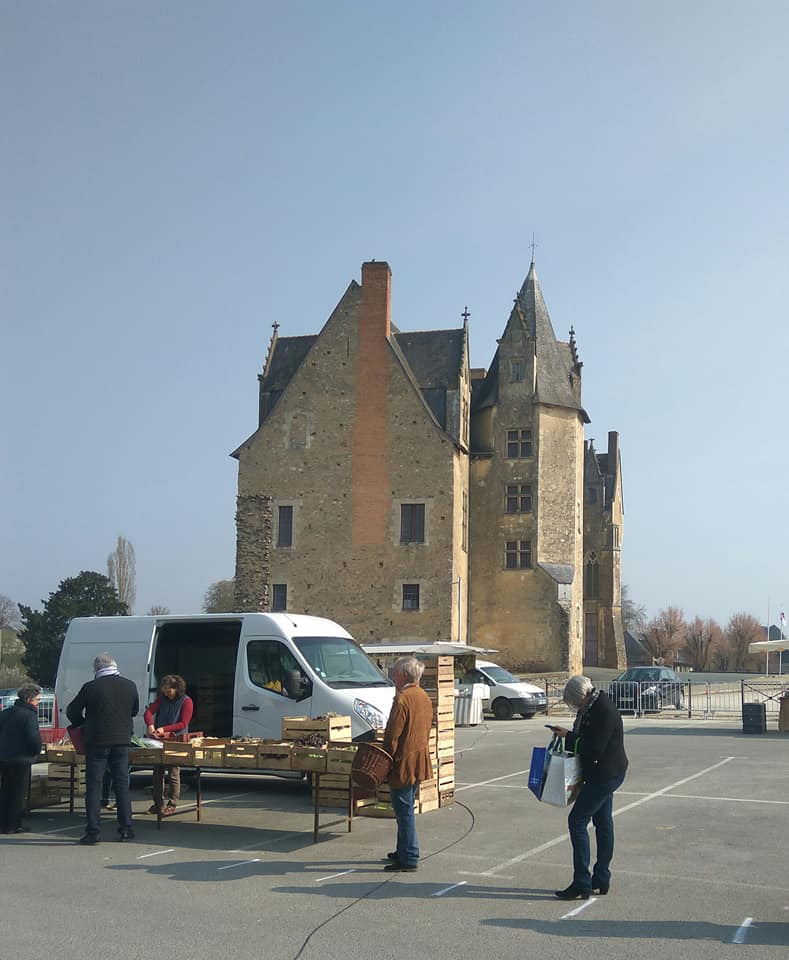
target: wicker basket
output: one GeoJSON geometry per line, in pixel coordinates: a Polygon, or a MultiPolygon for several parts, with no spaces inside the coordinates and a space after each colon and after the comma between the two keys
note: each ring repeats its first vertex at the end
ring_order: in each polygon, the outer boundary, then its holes
{"type": "Polygon", "coordinates": [[[392,757],[379,745],[369,742],[362,742],[359,746],[354,758],[351,770],[351,777],[354,783],[364,788],[374,789],[386,782],[392,768],[392,757]]]}

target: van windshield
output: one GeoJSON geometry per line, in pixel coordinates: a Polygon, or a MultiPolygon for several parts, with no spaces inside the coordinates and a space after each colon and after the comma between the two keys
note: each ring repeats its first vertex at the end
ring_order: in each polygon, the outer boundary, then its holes
{"type": "Polygon", "coordinates": [[[521,681],[503,668],[495,665],[484,665],[486,666],[478,668],[497,683],[517,683],[521,681]]]}
{"type": "Polygon", "coordinates": [[[319,677],[328,685],[336,689],[359,687],[393,686],[391,681],[384,677],[364,651],[359,648],[353,641],[342,637],[302,637],[294,639],[296,646],[319,677]]]}

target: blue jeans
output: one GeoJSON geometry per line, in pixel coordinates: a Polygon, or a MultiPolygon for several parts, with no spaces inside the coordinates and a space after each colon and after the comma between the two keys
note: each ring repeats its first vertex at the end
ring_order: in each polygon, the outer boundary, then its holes
{"type": "Polygon", "coordinates": [[[117,818],[119,830],[125,831],[132,829],[131,805],[129,791],[128,748],[125,744],[114,746],[87,746],[86,751],[86,806],[87,824],[86,835],[96,837],[100,836],[100,809],[102,786],[105,770],[110,769],[117,805],[117,818]]]}
{"type": "Polygon", "coordinates": [[[415,867],[419,858],[419,848],[414,815],[414,804],[418,789],[418,782],[399,788],[390,788],[391,800],[397,823],[397,844],[396,849],[397,861],[402,864],[415,867]]]}
{"type": "Polygon", "coordinates": [[[590,890],[592,885],[607,887],[610,883],[610,865],[614,850],[614,828],[612,814],[612,795],[623,783],[624,775],[608,780],[594,783],[584,783],[568,816],[568,823],[573,852],[573,884],[584,890],[590,890]],[[590,877],[590,847],[588,829],[590,819],[595,827],[597,858],[590,877]]]}

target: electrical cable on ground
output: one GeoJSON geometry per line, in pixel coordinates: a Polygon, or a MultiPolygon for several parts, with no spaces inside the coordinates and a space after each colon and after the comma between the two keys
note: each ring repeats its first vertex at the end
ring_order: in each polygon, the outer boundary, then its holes
{"type": "MultiPolygon", "coordinates": [[[[350,902],[330,916],[325,919],[312,930],[303,941],[293,960],[299,960],[313,936],[323,928],[348,910],[369,897],[395,878],[391,877],[377,884],[365,893],[350,902]]],[[[461,807],[468,813],[471,821],[467,829],[457,838],[443,847],[424,857],[423,861],[430,859],[450,849],[467,838],[473,830],[475,825],[475,816],[472,810],[465,804],[459,801],[455,800],[453,805],[461,807]]]]}

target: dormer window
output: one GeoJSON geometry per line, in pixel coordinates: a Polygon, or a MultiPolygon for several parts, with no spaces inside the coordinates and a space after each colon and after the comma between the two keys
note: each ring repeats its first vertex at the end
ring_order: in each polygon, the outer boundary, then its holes
{"type": "Polygon", "coordinates": [[[510,359],[510,382],[517,383],[525,381],[526,373],[526,363],[525,359],[519,358],[510,359]]]}

